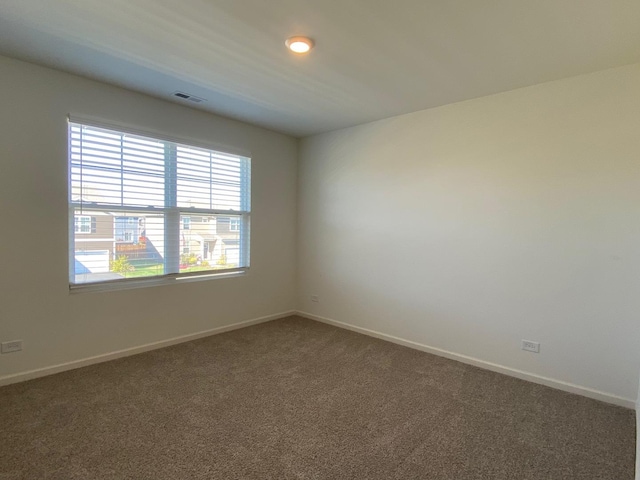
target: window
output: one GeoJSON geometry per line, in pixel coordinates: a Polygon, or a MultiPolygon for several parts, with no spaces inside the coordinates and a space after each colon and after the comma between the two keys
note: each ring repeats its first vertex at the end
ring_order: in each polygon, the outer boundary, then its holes
{"type": "Polygon", "coordinates": [[[70,233],[70,284],[141,282],[244,271],[249,267],[250,158],[170,141],[69,121],[70,214],[74,220],[70,233]],[[96,233],[96,218],[99,218],[99,234],[88,239],[76,234],[96,233]],[[222,229],[222,219],[227,220],[227,230],[222,229]]]}
{"type": "Polygon", "coordinates": [[[92,233],[92,218],[89,216],[74,216],[74,229],[75,233],[87,234],[92,233]]]}

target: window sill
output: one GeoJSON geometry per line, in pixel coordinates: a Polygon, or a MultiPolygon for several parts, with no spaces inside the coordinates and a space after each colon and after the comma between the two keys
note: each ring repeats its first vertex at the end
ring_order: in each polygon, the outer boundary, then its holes
{"type": "Polygon", "coordinates": [[[155,278],[133,279],[125,279],[121,280],[79,284],[69,284],[69,294],[104,292],[125,290],[186,283],[197,282],[227,278],[232,278],[246,275],[248,272],[248,268],[224,272],[219,272],[194,275],[171,276],[169,275],[155,278]]]}

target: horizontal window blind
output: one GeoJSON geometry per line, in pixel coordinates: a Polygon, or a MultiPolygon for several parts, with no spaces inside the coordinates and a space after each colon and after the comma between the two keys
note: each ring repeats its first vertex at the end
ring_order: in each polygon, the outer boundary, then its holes
{"type": "Polygon", "coordinates": [[[99,127],[69,122],[69,141],[70,281],[72,285],[101,282],[115,282],[146,277],[198,275],[246,269],[249,265],[250,192],[250,158],[99,127]]]}

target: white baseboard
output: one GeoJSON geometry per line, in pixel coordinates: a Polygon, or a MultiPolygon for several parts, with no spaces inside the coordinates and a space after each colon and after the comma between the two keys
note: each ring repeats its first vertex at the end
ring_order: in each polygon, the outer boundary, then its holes
{"type": "Polygon", "coordinates": [[[297,311],[297,315],[310,319],[335,326],[418,350],[454,360],[481,368],[564,391],[580,395],[612,404],[632,409],[636,408],[636,401],[578,385],[550,378],[489,362],[472,357],[448,351],[365,328],[352,325],[342,322],[301,311],[297,311]]]}
{"type": "Polygon", "coordinates": [[[239,322],[229,325],[218,327],[208,330],[180,336],[139,346],[116,351],[91,357],[46,367],[0,377],[0,386],[16,383],[62,372],[141,353],[185,342],[230,331],[297,314],[295,311],[288,311],[239,322]]]}

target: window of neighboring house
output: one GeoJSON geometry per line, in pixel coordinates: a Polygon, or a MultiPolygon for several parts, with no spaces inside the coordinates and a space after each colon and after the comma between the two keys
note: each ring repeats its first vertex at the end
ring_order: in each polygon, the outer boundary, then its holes
{"type": "Polygon", "coordinates": [[[69,121],[70,212],[74,217],[74,227],[70,235],[70,283],[72,287],[89,283],[132,284],[208,276],[212,274],[247,271],[249,264],[250,176],[250,158],[155,138],[69,121]],[[95,233],[95,217],[106,226],[109,221],[115,238],[94,239],[89,248],[95,247],[95,255],[80,238],[76,241],[75,234],[95,233]],[[226,255],[219,237],[217,218],[231,219],[230,232],[224,234],[224,242],[238,244],[239,255],[226,255]],[[213,247],[203,248],[209,242],[213,247]]]}
{"type": "Polygon", "coordinates": [[[74,216],[74,229],[75,233],[88,234],[92,233],[92,217],[88,216],[74,216]]]}

